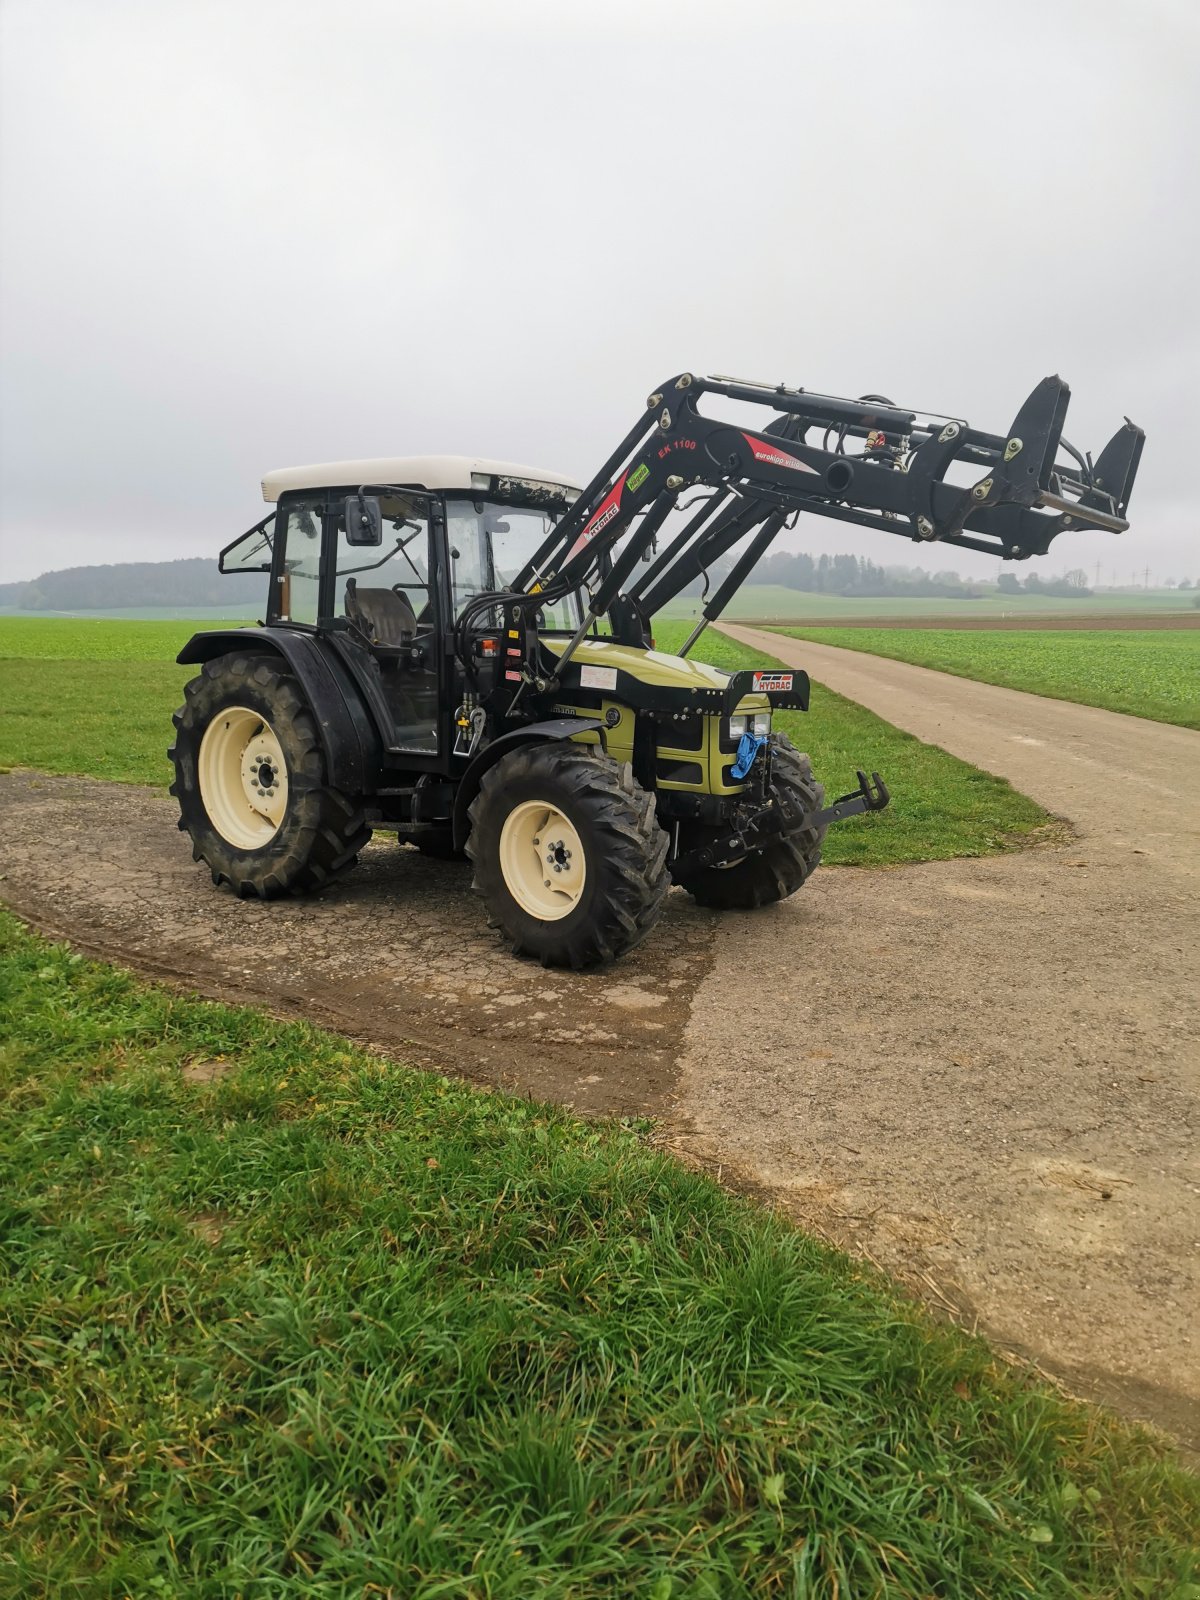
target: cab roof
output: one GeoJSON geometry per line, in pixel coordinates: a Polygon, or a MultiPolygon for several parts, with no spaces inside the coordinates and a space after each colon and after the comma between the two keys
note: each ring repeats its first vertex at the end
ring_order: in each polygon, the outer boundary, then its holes
{"type": "Polygon", "coordinates": [[[571,496],[577,495],[580,487],[556,472],[487,458],[448,455],[434,455],[400,458],[372,458],[332,462],[273,470],[262,478],[263,500],[275,503],[283,493],[307,489],[391,485],[439,491],[459,489],[468,492],[485,487],[472,479],[484,476],[494,479],[520,480],[524,484],[546,485],[566,490],[571,496]]]}

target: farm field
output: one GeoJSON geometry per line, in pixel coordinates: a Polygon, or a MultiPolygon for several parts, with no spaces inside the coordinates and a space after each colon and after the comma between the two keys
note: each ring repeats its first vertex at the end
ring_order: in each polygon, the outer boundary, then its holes
{"type": "Polygon", "coordinates": [[[1027,631],[803,628],[791,627],[778,630],[790,636],[887,657],[994,684],[1193,728],[1200,728],[1200,632],[1192,629],[1064,631],[1047,630],[1027,631]]]}
{"type": "MultiPolygon", "coordinates": [[[[977,599],[922,597],[849,597],[796,590],[780,586],[746,585],[735,595],[724,616],[730,621],[794,623],[888,619],[918,619],[934,626],[941,617],[977,622],[998,619],[1018,625],[1022,619],[1036,621],[1056,617],[1087,625],[1091,619],[1121,616],[1157,618],[1177,617],[1194,623],[1200,616],[1192,604],[1192,591],[1156,590],[1137,592],[1102,592],[1076,600],[1038,594],[1010,596],[988,593],[977,599]]],[[[703,603],[698,596],[677,596],[656,617],[669,621],[696,620],[703,603]]]]}
{"type": "MultiPolygon", "coordinates": [[[[164,753],[171,740],[171,716],[194,669],[176,665],[172,658],[192,631],[191,623],[0,619],[0,764],[165,786],[171,773],[164,753]]],[[[832,796],[854,787],[856,766],[883,773],[895,795],[889,810],[830,831],[824,853],[825,862],[846,865],[879,865],[991,853],[1036,837],[1049,821],[1041,808],[1006,783],[911,737],[859,707],[816,686],[810,714],[783,713],[778,724],[801,748],[808,749],[832,796]]],[[[728,669],[768,660],[711,631],[702,638],[696,654],[728,669]]],[[[676,648],[689,631],[684,623],[659,627],[662,647],[676,648]]]]}
{"type": "MultiPolygon", "coordinates": [[[[1123,626],[1142,618],[1144,626],[1200,626],[1200,613],[1189,590],[1103,591],[1075,601],[1039,594],[1015,596],[987,593],[976,599],[927,597],[848,597],[766,585],[746,585],[738,592],[727,613],[728,621],[817,622],[829,619],[848,625],[885,619],[896,625],[976,625],[1041,626],[1060,618],[1060,626],[1123,626]]],[[[30,611],[17,606],[0,606],[0,619],[29,624],[150,620],[182,625],[189,622],[196,628],[220,626],[224,620],[244,624],[260,617],[261,603],[236,606],[201,621],[192,609],[156,607],[101,609],[74,612],[30,611]]],[[[702,601],[695,595],[674,598],[659,614],[665,621],[696,620],[702,601]]]]}
{"type": "Polygon", "coordinates": [[[27,615],[0,617],[0,659],[171,662],[193,632],[246,625],[245,620],[227,616],[211,619],[138,619],[32,617],[27,615]]]}
{"type": "MultiPolygon", "coordinates": [[[[73,612],[53,610],[31,611],[23,607],[0,605],[0,619],[9,618],[20,620],[155,620],[179,622],[195,619],[196,607],[142,607],[100,608],[73,612]]],[[[261,617],[262,603],[235,606],[222,610],[219,615],[223,619],[235,619],[243,624],[261,617]]],[[[220,625],[218,621],[209,621],[206,626],[220,625]]],[[[212,616],[217,617],[215,609],[212,616]]]]}
{"type": "Polygon", "coordinates": [[[410,1070],[313,1027],[181,997],[32,937],[0,914],[0,1115],[7,1212],[1,1292],[0,1453],[13,1493],[0,1560],[0,1587],[12,1595],[272,1593],[283,1600],[402,1590],[415,1595],[723,1597],[784,1593],[834,1595],[1191,1595],[1197,1572],[1189,1537],[1200,1514],[1197,1484],[1142,1435],[995,1362],[984,1342],[937,1325],[878,1277],[648,1146],[635,1125],[586,1123],[564,1111],[410,1070]]]}

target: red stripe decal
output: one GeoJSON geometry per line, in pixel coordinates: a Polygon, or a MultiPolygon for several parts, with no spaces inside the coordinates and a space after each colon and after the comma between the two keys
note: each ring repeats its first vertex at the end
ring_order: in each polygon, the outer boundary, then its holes
{"type": "Polygon", "coordinates": [[[625,480],[621,479],[613,488],[593,514],[565,558],[569,561],[577,552],[583,548],[619,514],[622,492],[625,486],[625,480]]]}
{"type": "Polygon", "coordinates": [[[743,433],[743,437],[749,446],[754,460],[761,463],[819,475],[813,467],[783,450],[775,442],[757,438],[747,433],[743,433]]]}

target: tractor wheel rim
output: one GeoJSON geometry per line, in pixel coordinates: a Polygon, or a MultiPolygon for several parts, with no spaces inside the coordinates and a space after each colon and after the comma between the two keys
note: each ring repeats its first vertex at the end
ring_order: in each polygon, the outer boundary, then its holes
{"type": "Polygon", "coordinates": [[[506,818],[501,831],[499,849],[501,872],[510,894],[523,911],[540,921],[557,921],[569,915],[577,907],[586,883],[587,871],[584,848],[573,822],[554,805],[537,799],[519,803],[506,818]]]}
{"type": "Polygon", "coordinates": [[[277,735],[259,712],[235,705],[221,710],[211,721],[202,738],[198,758],[198,778],[201,801],[214,828],[229,843],[240,850],[258,850],[270,842],[278,832],[286,811],[289,791],[287,765],[277,735]]]}

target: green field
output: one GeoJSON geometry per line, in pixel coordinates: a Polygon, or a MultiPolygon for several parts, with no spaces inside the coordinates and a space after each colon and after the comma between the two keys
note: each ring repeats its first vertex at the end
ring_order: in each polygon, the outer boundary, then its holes
{"type": "Polygon", "coordinates": [[[374,1595],[449,1600],[810,1598],[1195,1597],[1199,1487],[1144,1436],[996,1364],[983,1342],[938,1326],[874,1275],[645,1145],[634,1127],[587,1124],[561,1111],[408,1070],[311,1027],[179,997],[30,937],[0,916],[0,1471],[0,1593],[28,1600],[81,1596],[304,1600],[374,1595]]]}
{"type": "MultiPolygon", "coordinates": [[[[165,752],[171,738],[171,716],[194,669],[176,666],[172,658],[193,629],[190,623],[0,619],[0,764],[164,786],[171,776],[165,752]]],[[[854,787],[856,765],[883,773],[895,796],[888,811],[832,829],[823,852],[826,862],[847,865],[882,865],[987,853],[1028,840],[1048,823],[1044,811],[1009,785],[901,732],[859,707],[816,685],[811,715],[784,713],[777,724],[811,755],[832,796],[854,787]]],[[[695,653],[727,668],[770,661],[710,631],[695,653]]],[[[663,648],[676,648],[687,631],[684,624],[664,624],[658,630],[663,648]]]]}
{"type": "MultiPolygon", "coordinates": [[[[1195,618],[1191,591],[1155,590],[1136,592],[1101,592],[1074,601],[1046,595],[1015,595],[986,594],[977,599],[905,597],[850,598],[773,586],[745,585],[726,608],[725,620],[796,622],[842,619],[911,618],[935,622],[939,617],[974,619],[999,618],[1013,619],[1061,616],[1077,620],[1119,614],[1161,616],[1177,614],[1195,618]]],[[[699,618],[702,602],[698,596],[679,596],[656,615],[668,621],[699,618]]]]}
{"type": "Polygon", "coordinates": [[[1200,729],[1200,631],[1190,629],[1050,630],[1025,631],[801,628],[780,629],[791,637],[868,652],[1003,686],[1200,729]]]}
{"type": "Polygon", "coordinates": [[[178,619],[36,618],[25,615],[18,617],[0,617],[0,659],[174,662],[175,657],[194,632],[246,625],[243,619],[224,617],[212,620],[178,619]]]}
{"type": "Polygon", "coordinates": [[[196,628],[220,626],[223,620],[234,618],[240,623],[256,620],[262,616],[263,605],[262,601],[210,612],[210,620],[196,621],[196,608],[162,607],[140,607],[104,608],[75,612],[45,610],[33,611],[17,606],[0,606],[0,618],[11,618],[21,620],[153,620],[177,622],[191,620],[196,628]]]}
{"type": "MultiPolygon", "coordinates": [[[[750,584],[740,589],[726,612],[729,620],[796,622],[834,618],[846,620],[894,617],[898,619],[1062,617],[1080,620],[1121,614],[1157,616],[1195,616],[1195,591],[1160,589],[1103,590],[1077,600],[1038,594],[1016,596],[985,592],[977,599],[889,596],[860,598],[796,590],[780,586],[750,584]]],[[[196,629],[222,625],[215,615],[196,621],[194,614],[179,608],[123,608],[72,613],[28,611],[18,607],[0,605],[0,618],[34,622],[55,621],[159,620],[175,623],[191,621],[196,629]]],[[[658,614],[667,621],[697,618],[703,601],[697,596],[681,596],[674,599],[658,614]]],[[[244,623],[261,616],[262,603],[230,608],[222,617],[244,623]]]]}

